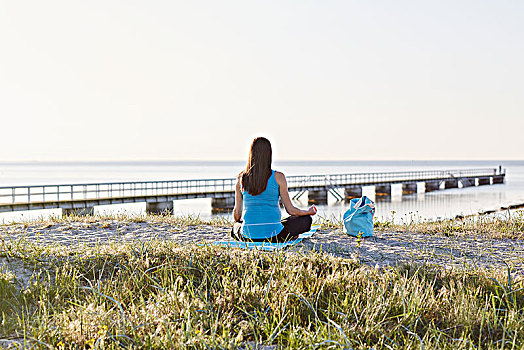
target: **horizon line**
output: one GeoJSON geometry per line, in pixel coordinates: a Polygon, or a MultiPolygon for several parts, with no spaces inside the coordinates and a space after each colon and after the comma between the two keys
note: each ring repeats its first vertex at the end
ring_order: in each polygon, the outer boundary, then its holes
{"type": "MultiPolygon", "coordinates": [[[[199,163],[203,162],[212,163],[243,163],[247,160],[228,160],[198,159],[174,160],[147,160],[143,159],[137,160],[129,160],[124,160],[20,160],[12,161],[8,160],[4,161],[0,160],[0,163],[5,165],[10,164],[90,164],[131,163],[150,163],[154,164],[185,163],[199,163]]],[[[302,163],[306,162],[319,163],[330,163],[337,162],[341,163],[354,162],[523,162],[524,159],[364,159],[333,159],[329,160],[321,159],[304,160],[288,159],[284,159],[280,160],[274,160],[273,163],[302,163]]]]}

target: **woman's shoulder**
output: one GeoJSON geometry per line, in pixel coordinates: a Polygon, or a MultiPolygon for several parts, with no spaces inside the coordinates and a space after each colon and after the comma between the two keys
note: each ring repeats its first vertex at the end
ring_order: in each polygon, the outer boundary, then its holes
{"type": "Polygon", "coordinates": [[[273,170],[274,172],[275,180],[276,178],[277,182],[279,182],[283,180],[285,180],[285,176],[282,172],[273,170]]]}

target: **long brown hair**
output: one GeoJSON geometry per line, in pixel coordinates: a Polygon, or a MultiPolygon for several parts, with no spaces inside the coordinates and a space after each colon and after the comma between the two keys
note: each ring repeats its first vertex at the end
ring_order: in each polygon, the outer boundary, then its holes
{"type": "Polygon", "coordinates": [[[249,157],[246,168],[241,174],[241,182],[242,188],[250,194],[255,196],[265,191],[267,184],[272,172],[271,168],[272,158],[272,149],[269,140],[263,137],[256,137],[252,143],[250,149],[249,157]]]}

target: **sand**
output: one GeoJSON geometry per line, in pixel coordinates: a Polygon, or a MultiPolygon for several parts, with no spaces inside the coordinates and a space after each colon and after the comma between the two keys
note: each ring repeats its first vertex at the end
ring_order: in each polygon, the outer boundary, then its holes
{"type": "MultiPolygon", "coordinates": [[[[321,229],[315,236],[292,248],[291,251],[300,251],[315,250],[345,258],[357,259],[361,262],[376,267],[392,266],[405,263],[433,265],[449,268],[510,268],[518,274],[524,273],[524,240],[504,238],[500,239],[489,238],[481,235],[448,236],[437,234],[406,233],[396,232],[376,232],[374,237],[364,239],[359,243],[356,238],[348,236],[340,229],[329,230],[321,229]]],[[[182,244],[193,244],[223,240],[230,240],[228,226],[195,225],[191,226],[173,224],[159,220],[136,222],[129,220],[101,219],[90,222],[75,221],[69,222],[15,224],[0,226],[0,240],[16,242],[22,239],[30,243],[41,246],[58,244],[68,246],[104,244],[113,242],[140,241],[153,239],[173,241],[182,244]]],[[[0,261],[0,268],[7,263],[0,261]]]]}

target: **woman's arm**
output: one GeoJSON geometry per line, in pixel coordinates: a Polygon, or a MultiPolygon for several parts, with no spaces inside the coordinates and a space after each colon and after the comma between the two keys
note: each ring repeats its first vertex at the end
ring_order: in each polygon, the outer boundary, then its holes
{"type": "Polygon", "coordinates": [[[237,178],[237,181],[235,189],[235,203],[233,213],[233,217],[235,221],[236,222],[240,222],[242,216],[243,198],[241,190],[241,179],[240,174],[237,178]]]}
{"type": "Polygon", "coordinates": [[[287,183],[286,179],[284,174],[280,172],[275,172],[275,178],[279,186],[280,196],[285,209],[288,214],[293,216],[316,215],[316,209],[313,205],[307,210],[302,210],[295,207],[291,201],[288,190],[287,183]]]}

